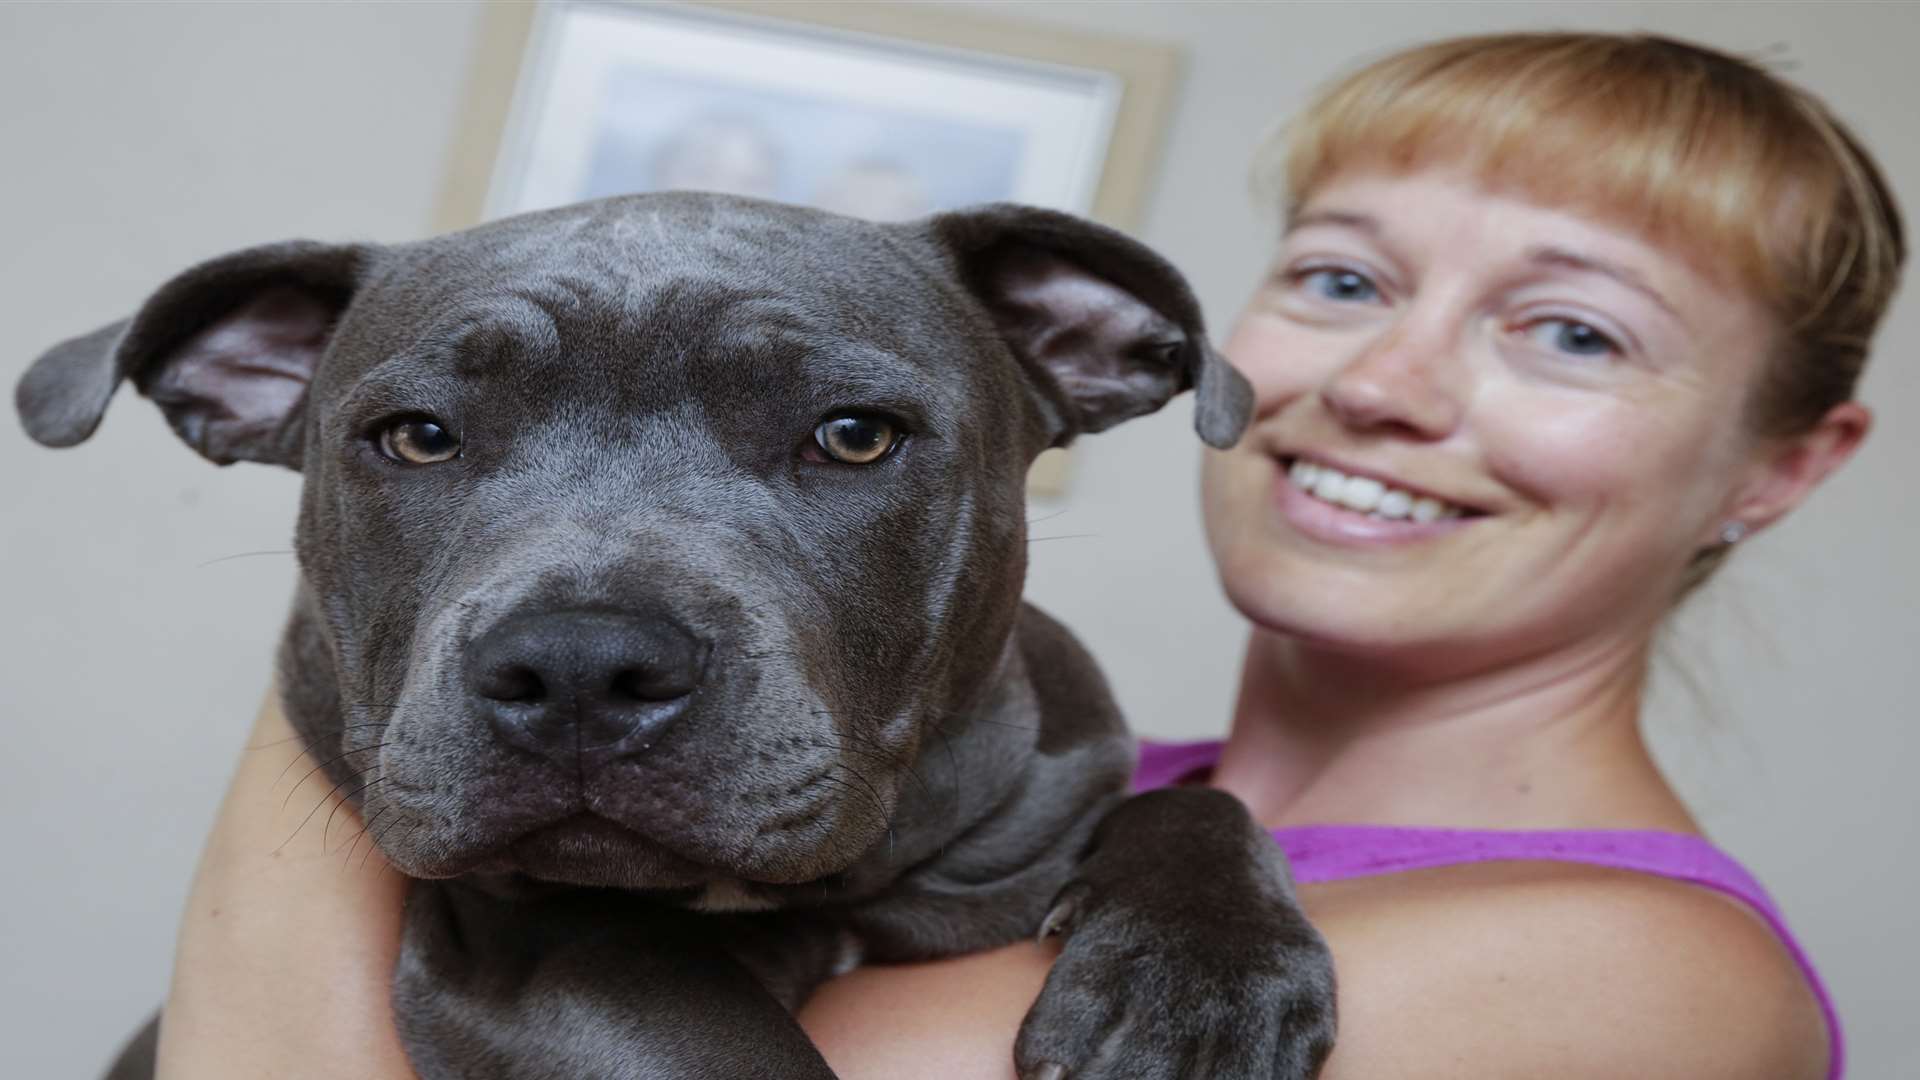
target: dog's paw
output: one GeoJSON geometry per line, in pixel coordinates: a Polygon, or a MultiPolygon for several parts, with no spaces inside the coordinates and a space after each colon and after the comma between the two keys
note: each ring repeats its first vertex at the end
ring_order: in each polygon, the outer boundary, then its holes
{"type": "Polygon", "coordinates": [[[1060,937],[1064,947],[1022,1028],[1014,1053],[1021,1080],[1306,1080],[1317,1075],[1333,1045],[1335,1020],[1332,954],[1298,908],[1278,850],[1229,795],[1202,789],[1181,789],[1138,796],[1103,821],[1092,851],[1042,922],[1041,937],[1060,937]]]}

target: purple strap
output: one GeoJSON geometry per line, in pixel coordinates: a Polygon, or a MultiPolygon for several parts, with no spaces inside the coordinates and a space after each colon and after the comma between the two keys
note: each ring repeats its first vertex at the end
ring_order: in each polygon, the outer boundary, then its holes
{"type": "MultiPolygon", "coordinates": [[[[1497,860],[1543,860],[1578,863],[1649,874],[1703,886],[1742,901],[1764,919],[1805,974],[1825,1017],[1831,1044],[1830,1080],[1842,1080],[1845,1057],[1841,1025],[1832,999],[1805,951],[1792,935],[1779,909],[1752,875],[1722,851],[1698,836],[1647,830],[1484,830],[1362,825],[1316,825],[1273,830],[1272,835],[1286,853],[1297,882],[1326,882],[1370,875],[1497,860]]],[[[1218,742],[1172,744],[1143,742],[1133,787],[1138,792],[1198,778],[1216,762],[1222,745],[1218,742]]]]}

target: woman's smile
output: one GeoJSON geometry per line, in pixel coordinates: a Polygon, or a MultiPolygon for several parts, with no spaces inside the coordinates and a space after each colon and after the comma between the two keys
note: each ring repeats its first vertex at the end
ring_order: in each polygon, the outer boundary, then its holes
{"type": "Polygon", "coordinates": [[[1280,459],[1283,470],[1276,492],[1279,508],[1288,523],[1307,536],[1326,543],[1361,545],[1410,543],[1451,533],[1485,514],[1379,473],[1351,471],[1301,456],[1280,459]]]}

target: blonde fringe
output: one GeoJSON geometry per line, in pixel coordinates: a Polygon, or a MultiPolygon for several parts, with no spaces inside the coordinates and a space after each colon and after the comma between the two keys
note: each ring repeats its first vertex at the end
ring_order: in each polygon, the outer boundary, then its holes
{"type": "Polygon", "coordinates": [[[1491,188],[1608,219],[1673,250],[1693,253],[1702,272],[1745,285],[1768,304],[1783,326],[1782,356],[1753,406],[1751,422],[1768,435],[1804,430],[1853,392],[1871,336],[1898,285],[1906,248],[1899,212],[1877,166],[1819,101],[1745,60],[1677,41],[1646,35],[1510,34],[1448,40],[1386,56],[1335,83],[1263,150],[1258,170],[1289,216],[1330,176],[1368,169],[1400,173],[1431,167],[1459,168],[1491,188]]]}

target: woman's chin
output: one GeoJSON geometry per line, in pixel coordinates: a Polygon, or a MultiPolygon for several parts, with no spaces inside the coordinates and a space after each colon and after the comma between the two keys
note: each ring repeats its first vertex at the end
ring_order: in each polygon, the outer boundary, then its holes
{"type": "Polygon", "coordinates": [[[1508,604],[1489,605],[1478,598],[1489,595],[1483,588],[1462,587],[1450,582],[1328,565],[1264,547],[1246,551],[1218,550],[1221,585],[1229,601],[1256,630],[1324,652],[1414,669],[1469,666],[1498,661],[1492,654],[1524,648],[1536,630],[1527,628],[1524,614],[1508,604]]]}

